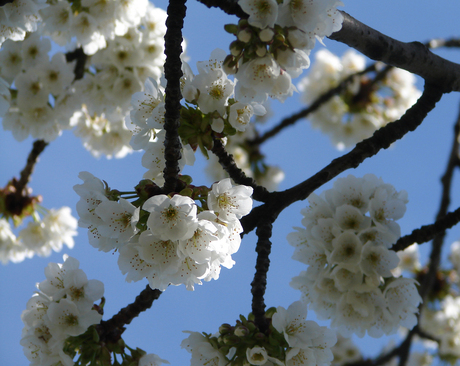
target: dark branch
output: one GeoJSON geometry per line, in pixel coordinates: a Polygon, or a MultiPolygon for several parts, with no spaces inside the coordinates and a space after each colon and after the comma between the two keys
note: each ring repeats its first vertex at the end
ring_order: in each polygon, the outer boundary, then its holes
{"type": "Polygon", "coordinates": [[[393,246],[390,250],[398,251],[403,250],[414,243],[420,244],[431,241],[437,234],[451,228],[460,222],[460,207],[458,209],[452,212],[447,213],[445,216],[438,220],[433,224],[429,225],[425,225],[415,230],[410,234],[400,238],[393,246]]]}
{"type": "Polygon", "coordinates": [[[433,39],[426,43],[426,45],[430,48],[434,49],[443,47],[446,48],[460,48],[460,39],[458,38],[452,38],[447,40],[443,39],[433,39]]]}
{"type": "Polygon", "coordinates": [[[344,18],[343,24],[341,30],[332,34],[329,38],[343,43],[354,48],[370,58],[377,61],[381,61],[389,65],[401,68],[418,75],[425,79],[428,84],[436,85],[445,92],[456,91],[460,91],[460,65],[448,61],[432,53],[426,46],[419,42],[404,43],[387,36],[360,22],[345,12],[341,12],[344,18]]]}
{"type": "Polygon", "coordinates": [[[238,4],[238,0],[197,0],[200,2],[208,7],[208,8],[215,7],[219,8],[229,15],[235,15],[239,17],[240,18],[244,19],[248,18],[248,16],[241,8],[238,4]]]}
{"type": "Polygon", "coordinates": [[[142,312],[148,310],[152,305],[153,301],[158,299],[162,292],[157,289],[153,290],[147,285],[145,289],[138,295],[133,303],[120,310],[117,314],[107,321],[103,321],[96,327],[101,341],[107,343],[116,343],[120,338],[125,329],[125,325],[130,324],[132,320],[142,312]]]}
{"type": "Polygon", "coordinates": [[[266,202],[269,194],[265,187],[257,185],[253,178],[247,177],[243,171],[237,166],[234,160],[232,155],[228,154],[224,147],[222,143],[219,139],[214,139],[213,144],[212,152],[219,158],[219,162],[223,168],[229,175],[235,183],[252,187],[254,190],[253,197],[254,199],[262,202],[266,202]]]}
{"type": "Polygon", "coordinates": [[[258,240],[256,248],[257,256],[256,267],[256,272],[253,280],[251,284],[251,292],[253,296],[252,303],[252,312],[255,318],[255,322],[261,332],[264,333],[268,330],[268,324],[265,315],[265,305],[264,298],[267,282],[267,275],[270,263],[269,256],[271,249],[271,245],[270,238],[272,234],[272,225],[271,220],[266,217],[260,220],[256,233],[258,240]]]}
{"type": "Polygon", "coordinates": [[[67,62],[71,62],[75,60],[76,60],[76,62],[74,70],[74,76],[75,74],[74,80],[78,80],[83,78],[85,69],[85,65],[88,58],[88,56],[84,53],[82,48],[80,47],[71,52],[69,52],[65,54],[67,62]]]}
{"type": "Polygon", "coordinates": [[[182,51],[182,30],[186,11],[185,0],[171,0],[167,10],[168,16],[166,22],[167,29],[165,37],[165,50],[166,60],[164,68],[164,72],[167,82],[165,92],[165,119],[164,128],[166,132],[165,143],[165,154],[166,166],[164,170],[164,176],[165,180],[164,191],[167,193],[174,192],[178,181],[179,167],[178,163],[181,157],[181,150],[182,146],[178,131],[181,106],[180,102],[182,98],[180,86],[180,79],[183,74],[181,68],[182,63],[180,58],[182,51]]]}
{"type": "Polygon", "coordinates": [[[417,102],[397,121],[390,123],[376,131],[373,136],[358,143],[352,151],[334,160],[327,166],[317,173],[305,181],[285,191],[271,193],[271,198],[269,202],[252,210],[252,212],[241,220],[245,234],[254,229],[261,214],[269,209],[276,217],[284,208],[297,201],[306,199],[312,192],[334,178],[339,174],[351,168],[356,168],[366,159],[377,154],[382,149],[388,148],[391,144],[400,139],[407,133],[416,129],[422,122],[427,115],[435,106],[442,96],[442,91],[435,86],[431,85],[426,85],[424,92],[417,102]]]}
{"type": "Polygon", "coordinates": [[[17,191],[17,194],[21,195],[29,182],[35,166],[38,160],[39,155],[42,153],[48,144],[48,143],[43,140],[36,140],[33,144],[33,148],[29,154],[26,165],[20,174],[20,178],[16,187],[17,191]]]}

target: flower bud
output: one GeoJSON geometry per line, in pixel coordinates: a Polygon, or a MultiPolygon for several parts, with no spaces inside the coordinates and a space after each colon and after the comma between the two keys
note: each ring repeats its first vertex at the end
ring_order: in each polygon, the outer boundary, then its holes
{"type": "Polygon", "coordinates": [[[225,24],[224,27],[225,31],[231,34],[232,34],[236,35],[238,31],[238,26],[234,24],[225,24]]]}
{"type": "Polygon", "coordinates": [[[247,43],[251,40],[252,36],[252,33],[246,29],[244,29],[239,31],[237,37],[241,42],[247,43]]]}
{"type": "Polygon", "coordinates": [[[243,337],[248,335],[249,333],[249,331],[247,327],[243,326],[237,326],[234,331],[234,335],[235,335],[239,337],[243,337]]]}
{"type": "Polygon", "coordinates": [[[256,51],[257,56],[262,57],[264,57],[266,55],[267,51],[265,46],[257,46],[256,51]]]}
{"type": "Polygon", "coordinates": [[[259,33],[259,37],[262,42],[270,42],[273,38],[274,34],[273,30],[269,28],[265,28],[259,33]]]}
{"type": "Polygon", "coordinates": [[[230,44],[230,53],[234,56],[236,57],[240,55],[244,47],[244,43],[243,45],[240,41],[235,41],[230,44]]]}

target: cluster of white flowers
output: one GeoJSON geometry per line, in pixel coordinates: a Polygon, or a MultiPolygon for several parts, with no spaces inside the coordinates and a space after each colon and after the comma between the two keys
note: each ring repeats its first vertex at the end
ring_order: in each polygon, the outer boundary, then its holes
{"type": "Polygon", "coordinates": [[[421,269],[420,256],[417,243],[414,243],[402,251],[397,252],[398,258],[399,256],[400,261],[397,267],[392,270],[393,276],[397,277],[401,276],[404,271],[414,274],[418,273],[421,269]]]}
{"type": "Polygon", "coordinates": [[[249,324],[245,319],[234,327],[227,324],[222,326],[218,334],[211,336],[205,336],[197,332],[185,331],[191,334],[182,342],[181,346],[192,354],[191,365],[198,366],[204,366],[209,364],[218,365],[261,365],[272,366],[277,365],[296,366],[300,365],[323,366],[330,365],[333,358],[331,349],[337,341],[335,333],[326,327],[322,327],[313,321],[306,321],[307,310],[305,305],[298,301],[290,305],[287,310],[283,307],[278,307],[272,317],[271,330],[268,336],[258,332],[256,337],[251,333],[260,331],[254,328],[254,324],[249,324]]]}
{"type": "MultiPolygon", "coordinates": [[[[377,129],[401,117],[409,107],[413,105],[421,94],[415,86],[415,79],[414,75],[402,69],[392,68],[381,81],[375,82],[367,75],[356,76],[346,89],[339,94],[333,97],[308,117],[313,127],[319,129],[330,137],[334,145],[339,149],[349,147],[371,136],[377,129]]],[[[309,104],[316,100],[322,94],[335,87],[348,76],[364,70],[366,66],[364,57],[351,50],[345,53],[341,59],[326,50],[321,50],[316,53],[316,61],[309,74],[298,85],[299,90],[303,92],[302,98],[305,103],[309,104]]]]}
{"type": "MultiPolygon", "coordinates": [[[[29,136],[50,141],[59,136],[63,130],[75,127],[75,134],[82,139],[84,146],[94,155],[120,158],[132,151],[129,142],[132,134],[125,126],[125,117],[130,106],[130,96],[141,90],[147,76],[159,81],[164,63],[164,41],[166,12],[153,6],[145,0],[132,0],[120,2],[111,0],[106,2],[84,1],[73,4],[66,1],[56,1],[41,11],[40,25],[34,33],[29,33],[23,42],[7,40],[0,49],[0,76],[7,82],[0,81],[0,116],[4,115],[3,126],[5,130],[11,130],[15,138],[20,141],[29,136]],[[81,79],[74,81],[74,62],[68,63],[64,54],[56,52],[50,61],[48,54],[51,49],[51,39],[72,49],[81,45],[86,53],[93,56],[86,58],[85,73],[81,79]],[[77,44],[69,45],[72,37],[77,37],[77,44]],[[15,91],[10,98],[8,87],[15,91]],[[83,6],[79,11],[75,10],[74,6],[83,6]]],[[[26,1],[14,1],[18,4],[26,1]]]]}
{"type": "Polygon", "coordinates": [[[191,198],[177,194],[171,197],[164,195],[158,195],[151,197],[143,203],[142,207],[136,207],[122,197],[117,201],[109,199],[109,190],[99,179],[87,172],[81,172],[79,177],[85,182],[73,188],[81,198],[77,205],[77,211],[80,217],[79,225],[88,229],[88,237],[91,245],[106,252],[116,249],[120,254],[118,264],[123,274],[128,273],[127,282],[138,281],[146,277],[151,287],[164,291],[169,284],[177,285],[185,284],[188,289],[193,290],[195,284],[201,284],[201,279],[208,281],[219,277],[221,265],[231,269],[234,263],[230,256],[239,249],[242,228],[239,219],[250,212],[252,205],[252,188],[244,186],[232,186],[229,178],[214,184],[207,197],[208,210],[202,210],[199,214],[197,204],[191,198]],[[137,227],[141,216],[147,224],[143,230],[137,227]]]}
{"type": "Polygon", "coordinates": [[[438,351],[441,356],[448,356],[455,357],[456,359],[460,357],[460,297],[455,297],[448,295],[440,302],[436,308],[425,307],[422,312],[420,319],[420,328],[424,331],[433,336],[439,340],[439,347],[438,351]]]}
{"type": "Polygon", "coordinates": [[[35,32],[41,19],[38,11],[48,6],[45,0],[16,0],[5,4],[0,7],[0,47],[3,42],[9,39],[16,41],[24,40],[27,32],[35,32]]]}
{"type": "Polygon", "coordinates": [[[243,102],[255,101],[263,103],[269,96],[283,101],[296,90],[290,79],[300,76],[303,69],[308,68],[310,64],[309,54],[317,39],[321,41],[325,37],[341,29],[343,18],[336,7],[344,4],[338,0],[286,0],[282,1],[272,0],[239,0],[238,3],[250,19],[241,21],[230,31],[237,36],[237,40],[230,47],[231,55],[227,63],[228,68],[232,69],[238,82],[236,88],[236,98],[243,102]]]}
{"type": "Polygon", "coordinates": [[[357,346],[354,343],[351,338],[343,337],[339,332],[337,335],[337,343],[333,346],[331,350],[333,354],[333,359],[332,366],[338,366],[345,365],[359,360],[362,358],[361,353],[357,346]]]}
{"type": "Polygon", "coordinates": [[[59,252],[65,243],[69,248],[73,248],[74,244],[73,236],[77,236],[77,220],[71,215],[71,211],[69,207],[63,207],[58,210],[51,209],[41,218],[34,214],[34,220],[29,222],[26,227],[21,230],[17,237],[13,232],[10,224],[7,220],[0,218],[0,261],[4,264],[10,262],[17,263],[22,261],[26,258],[30,258],[36,255],[47,257],[54,251],[59,252]]]}
{"type": "Polygon", "coordinates": [[[397,192],[394,187],[373,175],[369,174],[360,179],[350,175],[336,180],[332,189],[325,191],[319,196],[313,193],[308,198],[310,206],[302,211],[304,227],[288,235],[288,242],[295,247],[294,259],[309,265],[308,269],[292,280],[291,285],[302,292],[303,298],[321,319],[333,319],[331,324],[345,336],[355,333],[362,338],[367,331],[370,336],[375,337],[393,333],[401,326],[411,328],[417,323],[416,314],[421,301],[414,280],[405,278],[394,278],[391,272],[398,264],[399,260],[397,254],[389,249],[400,236],[400,228],[396,221],[404,215],[407,201],[407,191],[397,192]]]}
{"type": "Polygon", "coordinates": [[[38,284],[39,291],[32,296],[21,316],[24,325],[21,342],[26,356],[33,365],[63,365],[70,366],[74,364],[70,356],[64,353],[63,349],[66,338],[84,333],[88,327],[101,321],[102,315],[93,309],[94,302],[102,298],[104,291],[103,283],[97,280],[88,280],[84,271],[79,268],[79,263],[76,259],[64,255],[64,263],[50,263],[45,269],[46,280],[38,284]]]}
{"type": "Polygon", "coordinates": [[[73,63],[67,63],[64,54],[57,52],[50,60],[48,54],[51,49],[50,39],[41,38],[38,32],[30,34],[23,42],[16,42],[9,40],[4,43],[0,53],[0,76],[15,87],[15,97],[10,99],[10,108],[3,118],[3,129],[12,131],[14,137],[20,142],[29,136],[37,139],[42,139],[48,142],[53,140],[61,134],[63,129],[71,129],[70,118],[74,111],[69,105],[75,107],[76,97],[73,90],[70,86],[73,79],[73,63]],[[52,106],[49,104],[52,99],[52,106]]]}
{"type": "Polygon", "coordinates": [[[107,47],[107,40],[111,40],[118,36],[123,36],[128,32],[129,28],[138,26],[147,9],[148,0],[128,0],[120,2],[115,0],[101,1],[90,0],[74,1],[57,0],[49,3],[51,5],[40,11],[40,15],[43,20],[41,30],[43,34],[49,36],[57,43],[62,46],[67,45],[75,36],[77,41],[77,47],[83,47],[84,52],[89,55],[93,55],[99,50],[107,47]]]}

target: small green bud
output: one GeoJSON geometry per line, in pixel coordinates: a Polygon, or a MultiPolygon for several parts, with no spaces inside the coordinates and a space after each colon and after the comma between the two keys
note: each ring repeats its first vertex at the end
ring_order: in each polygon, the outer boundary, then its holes
{"type": "Polygon", "coordinates": [[[270,307],[270,308],[266,310],[265,315],[266,318],[271,319],[273,315],[277,312],[277,309],[274,307],[270,307]]]}
{"type": "Polygon", "coordinates": [[[240,41],[233,41],[230,45],[230,52],[234,57],[238,57],[240,55],[244,48],[244,43],[243,43],[240,41]]]}
{"type": "Polygon", "coordinates": [[[224,26],[224,30],[229,33],[235,35],[237,34],[238,30],[238,26],[234,24],[227,24],[225,25],[224,26]]]}
{"type": "Polygon", "coordinates": [[[222,335],[224,335],[232,332],[233,328],[230,324],[224,323],[219,328],[219,333],[222,335]]]}

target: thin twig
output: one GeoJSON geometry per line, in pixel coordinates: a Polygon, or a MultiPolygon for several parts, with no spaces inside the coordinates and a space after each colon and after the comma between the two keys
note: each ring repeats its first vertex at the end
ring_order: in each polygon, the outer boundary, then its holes
{"type": "Polygon", "coordinates": [[[20,174],[20,178],[16,186],[17,194],[22,195],[26,187],[29,182],[35,166],[38,160],[39,155],[42,153],[48,144],[48,143],[43,140],[37,140],[33,143],[33,147],[31,151],[28,156],[26,165],[20,174]]]}
{"type": "Polygon", "coordinates": [[[396,251],[404,250],[405,249],[414,243],[420,244],[428,242],[432,240],[439,233],[451,228],[460,222],[460,207],[456,210],[448,213],[443,217],[434,223],[429,225],[425,225],[415,230],[410,234],[400,238],[391,248],[391,250],[396,251]]]}
{"type": "Polygon", "coordinates": [[[237,166],[234,160],[232,155],[228,153],[220,140],[216,138],[213,142],[213,147],[211,151],[219,158],[219,162],[223,168],[229,175],[235,183],[252,187],[254,190],[253,194],[253,198],[261,202],[266,202],[269,193],[265,187],[257,185],[253,178],[247,177],[243,171],[237,166]]]}

